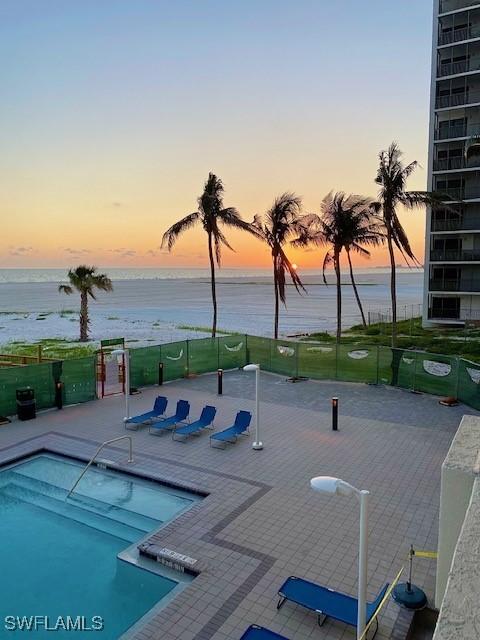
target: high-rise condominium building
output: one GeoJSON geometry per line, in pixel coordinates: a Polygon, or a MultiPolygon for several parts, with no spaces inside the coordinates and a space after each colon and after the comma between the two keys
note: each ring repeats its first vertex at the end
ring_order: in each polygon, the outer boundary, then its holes
{"type": "Polygon", "coordinates": [[[480,40],[480,0],[434,0],[433,44],[428,175],[428,188],[447,194],[451,199],[448,205],[427,213],[425,257],[424,324],[462,323],[471,320],[480,320],[480,151],[480,40]]]}

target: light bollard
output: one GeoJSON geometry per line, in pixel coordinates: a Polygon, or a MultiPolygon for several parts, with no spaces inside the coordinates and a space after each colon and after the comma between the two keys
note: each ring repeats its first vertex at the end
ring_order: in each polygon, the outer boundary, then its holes
{"type": "Polygon", "coordinates": [[[332,397],[332,430],[334,431],[338,431],[338,397],[332,397]]]}
{"type": "Polygon", "coordinates": [[[223,369],[218,368],[217,373],[217,391],[218,395],[222,395],[223,393],[223,369]]]}

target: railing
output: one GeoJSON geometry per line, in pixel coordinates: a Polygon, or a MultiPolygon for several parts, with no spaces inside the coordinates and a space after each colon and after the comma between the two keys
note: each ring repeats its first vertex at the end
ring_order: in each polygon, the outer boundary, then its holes
{"type": "MultiPolygon", "coordinates": [[[[463,222],[462,217],[453,218],[451,219],[437,219],[432,215],[431,222],[431,231],[452,231],[461,230],[463,222]]],[[[480,219],[479,222],[480,225],[480,219]]]]}
{"type": "Polygon", "coordinates": [[[461,9],[467,9],[474,6],[480,4],[477,0],[441,0],[440,4],[439,13],[445,13],[461,9]]]}
{"type": "Polygon", "coordinates": [[[429,290],[432,291],[461,292],[476,292],[480,291],[480,279],[431,279],[429,283],[429,290]]]}
{"type": "Polygon", "coordinates": [[[437,96],[436,99],[435,106],[437,109],[453,107],[471,104],[475,103],[480,102],[480,91],[474,90],[476,91],[465,91],[461,93],[453,93],[453,94],[437,96]]]}
{"type": "MultiPolygon", "coordinates": [[[[408,320],[422,316],[423,308],[422,302],[417,304],[405,305],[397,307],[397,321],[408,320]]],[[[384,310],[368,311],[368,324],[387,323],[392,323],[392,313],[391,309],[382,309],[384,310]]]]}
{"type": "Polygon", "coordinates": [[[449,200],[456,201],[460,201],[472,199],[476,199],[480,198],[480,187],[450,187],[445,188],[440,186],[436,186],[436,191],[437,191],[446,198],[446,203],[449,200]]]}
{"type": "Polygon", "coordinates": [[[462,73],[474,71],[480,71],[480,67],[477,65],[473,65],[467,60],[463,61],[444,63],[439,64],[437,71],[437,77],[442,77],[460,74],[462,73]]]}
{"type": "Polygon", "coordinates": [[[460,311],[456,309],[436,309],[428,308],[428,318],[433,319],[444,320],[442,319],[451,320],[460,320],[460,311]]]}
{"type": "Polygon", "coordinates": [[[449,250],[441,250],[435,249],[430,251],[430,261],[480,261],[480,251],[468,250],[457,249],[449,250]]]}
{"type": "Polygon", "coordinates": [[[434,160],[433,167],[433,171],[445,171],[462,169],[467,167],[467,163],[465,158],[462,154],[462,156],[454,156],[447,158],[443,158],[434,160]]]}
{"type": "Polygon", "coordinates": [[[435,135],[435,140],[443,140],[452,138],[467,137],[467,126],[464,124],[460,125],[455,125],[440,127],[436,130],[435,135]]]}
{"type": "Polygon", "coordinates": [[[67,500],[75,489],[96,458],[106,445],[125,439],[129,439],[129,454],[128,463],[133,463],[132,440],[131,436],[124,435],[103,442],[98,448],[70,490],[66,497],[67,500]]]}
{"type": "Polygon", "coordinates": [[[450,31],[439,34],[438,41],[438,45],[441,46],[476,38],[480,36],[480,31],[477,26],[470,25],[470,26],[459,29],[454,29],[450,31]]]}

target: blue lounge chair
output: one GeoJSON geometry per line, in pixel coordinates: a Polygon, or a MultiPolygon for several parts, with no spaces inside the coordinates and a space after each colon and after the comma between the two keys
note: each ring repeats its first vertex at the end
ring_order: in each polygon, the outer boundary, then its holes
{"type": "Polygon", "coordinates": [[[220,432],[213,434],[210,438],[210,444],[212,447],[212,441],[221,443],[221,446],[225,447],[227,443],[233,443],[237,441],[238,436],[248,433],[248,429],[250,425],[252,417],[251,413],[243,410],[237,413],[234,424],[230,427],[220,432]]]}
{"type": "Polygon", "coordinates": [[[142,425],[155,420],[161,419],[165,412],[167,405],[168,401],[166,397],[162,396],[157,396],[155,400],[153,408],[151,411],[129,418],[125,423],[125,429],[137,429],[139,425],[142,425]]]}
{"type": "Polygon", "coordinates": [[[250,625],[241,637],[240,640],[288,640],[284,637],[263,627],[255,625],[250,625]]]}
{"type": "MultiPolygon", "coordinates": [[[[291,575],[280,588],[278,594],[280,598],[277,605],[277,609],[281,608],[287,599],[318,614],[318,625],[322,625],[327,617],[330,617],[355,627],[357,623],[358,600],[348,595],[291,575]]],[[[380,591],[374,601],[366,604],[366,624],[370,621],[384,597],[389,585],[387,583],[380,591]]],[[[378,619],[375,619],[376,625],[372,640],[378,629],[378,619]]]]}
{"type": "Polygon", "coordinates": [[[180,441],[185,442],[188,436],[198,434],[206,428],[213,428],[212,424],[216,414],[217,410],[214,406],[206,405],[202,411],[199,419],[185,426],[178,428],[174,428],[171,439],[176,440],[178,436],[182,437],[180,441]]]}
{"type": "Polygon", "coordinates": [[[159,422],[150,423],[149,428],[150,433],[160,434],[175,427],[179,423],[187,423],[190,407],[189,401],[179,400],[176,407],[176,411],[174,415],[170,416],[159,422]]]}

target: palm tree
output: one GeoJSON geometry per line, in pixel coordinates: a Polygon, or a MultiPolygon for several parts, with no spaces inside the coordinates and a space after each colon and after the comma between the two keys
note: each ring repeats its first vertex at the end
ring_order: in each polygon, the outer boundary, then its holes
{"type": "Polygon", "coordinates": [[[161,247],[166,247],[170,251],[181,234],[199,222],[201,223],[208,239],[208,249],[211,278],[211,290],[213,309],[212,332],[212,338],[216,336],[217,324],[217,302],[216,295],[215,262],[220,268],[221,260],[221,250],[222,244],[233,251],[233,250],[219,226],[219,222],[226,226],[244,230],[255,234],[252,226],[242,220],[237,210],[233,207],[223,208],[223,196],[224,188],[222,182],[217,176],[210,172],[202,194],[198,199],[198,210],[189,214],[171,226],[163,235],[161,247]]]}
{"type": "Polygon", "coordinates": [[[375,181],[380,187],[378,195],[378,202],[374,203],[374,209],[382,215],[391,268],[391,279],[390,283],[392,312],[392,348],[396,345],[397,330],[396,265],[394,247],[398,249],[408,264],[408,259],[419,264],[414,254],[405,231],[398,217],[397,211],[399,204],[410,210],[430,205],[434,206],[440,203],[441,199],[438,195],[425,191],[406,191],[407,180],[419,164],[415,161],[405,165],[402,159],[402,153],[396,142],[392,142],[388,149],[379,153],[379,165],[375,181]]]}
{"type": "Polygon", "coordinates": [[[113,290],[113,284],[109,277],[105,274],[100,274],[94,266],[81,265],[73,269],[69,269],[68,274],[69,284],[61,284],[58,288],[59,292],[63,292],[70,296],[75,291],[80,292],[80,341],[84,342],[88,340],[89,315],[88,314],[88,296],[95,300],[96,298],[94,291],[96,289],[109,292],[113,290]]]}
{"type": "Polygon", "coordinates": [[[280,300],[286,307],[286,276],[288,272],[297,291],[305,289],[294,267],[288,258],[284,250],[284,245],[301,231],[301,198],[292,193],[286,192],[275,199],[272,206],[263,217],[257,215],[254,219],[253,226],[257,231],[258,236],[264,240],[270,248],[273,262],[274,296],[275,301],[274,318],[274,338],[278,339],[279,319],[279,304],[280,300]]]}
{"type": "Polygon", "coordinates": [[[336,277],[337,319],[336,340],[340,343],[342,322],[341,265],[340,260],[342,249],[346,251],[351,281],[364,326],[366,326],[364,313],[354,276],[351,258],[351,251],[369,258],[370,252],[364,246],[377,246],[382,240],[380,221],[374,214],[371,207],[372,202],[369,198],[351,194],[347,196],[344,192],[331,192],[323,200],[321,204],[321,215],[311,214],[303,218],[301,231],[294,244],[301,247],[310,244],[328,247],[322,264],[323,281],[327,284],[325,272],[328,265],[333,264],[336,277]]]}

